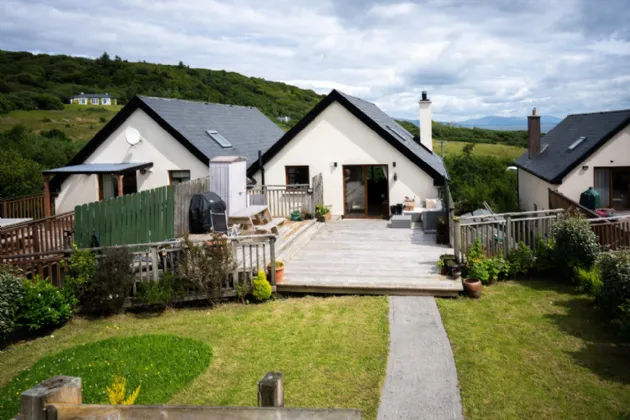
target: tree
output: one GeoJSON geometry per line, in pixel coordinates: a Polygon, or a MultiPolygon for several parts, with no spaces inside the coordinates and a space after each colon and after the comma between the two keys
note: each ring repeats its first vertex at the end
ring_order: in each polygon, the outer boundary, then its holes
{"type": "Polygon", "coordinates": [[[43,185],[43,177],[41,173],[42,167],[32,160],[24,158],[17,152],[12,150],[0,150],[0,198],[6,198],[38,193],[42,191],[43,185]]]}

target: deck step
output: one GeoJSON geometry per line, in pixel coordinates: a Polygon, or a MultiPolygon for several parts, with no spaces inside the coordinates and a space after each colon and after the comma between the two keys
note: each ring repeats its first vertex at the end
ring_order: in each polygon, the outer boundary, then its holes
{"type": "Polygon", "coordinates": [[[311,220],[305,222],[298,230],[292,233],[290,237],[287,237],[282,240],[276,250],[276,259],[285,262],[285,263],[297,255],[302,249],[321,229],[324,224],[320,223],[315,220],[311,220]]]}

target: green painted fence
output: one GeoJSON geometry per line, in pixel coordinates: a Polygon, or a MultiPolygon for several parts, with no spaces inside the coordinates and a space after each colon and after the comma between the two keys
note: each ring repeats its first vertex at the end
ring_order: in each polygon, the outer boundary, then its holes
{"type": "Polygon", "coordinates": [[[173,238],[174,234],[174,199],[173,188],[169,186],[163,187],[98,202],[91,203],[75,207],[75,241],[80,248],[85,248],[93,246],[93,234],[100,246],[108,246],[157,242],[173,238]]]}

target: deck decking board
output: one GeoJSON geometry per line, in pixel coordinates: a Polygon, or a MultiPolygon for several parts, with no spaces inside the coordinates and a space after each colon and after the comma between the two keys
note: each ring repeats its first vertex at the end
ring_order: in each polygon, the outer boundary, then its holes
{"type": "Polygon", "coordinates": [[[456,296],[462,289],[461,280],[448,280],[438,274],[436,263],[441,254],[453,252],[449,247],[435,244],[435,234],[426,234],[420,229],[393,229],[387,227],[388,222],[381,220],[350,220],[346,219],[328,224],[316,234],[306,246],[286,264],[283,283],[278,285],[278,291],[312,293],[411,294],[450,296],[456,296]]]}

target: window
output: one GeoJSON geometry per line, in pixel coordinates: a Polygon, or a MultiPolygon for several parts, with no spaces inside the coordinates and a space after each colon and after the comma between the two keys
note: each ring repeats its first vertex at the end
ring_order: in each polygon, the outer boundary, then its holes
{"type": "Polygon", "coordinates": [[[91,102],[94,105],[98,105],[99,103],[99,99],[97,98],[93,98],[92,97],[91,102]]]}
{"type": "Polygon", "coordinates": [[[102,104],[105,105],[109,105],[110,103],[110,99],[108,98],[103,98],[102,100],[102,104]]]}
{"type": "Polygon", "coordinates": [[[309,166],[285,166],[286,180],[286,185],[292,185],[301,184],[306,185],[310,184],[309,166]]]}
{"type": "Polygon", "coordinates": [[[184,182],[190,181],[191,177],[190,172],[190,170],[173,170],[169,171],[169,181],[172,186],[178,185],[184,182]]]}
{"type": "Polygon", "coordinates": [[[396,127],[388,125],[387,124],[387,128],[392,132],[398,136],[401,140],[406,141],[407,141],[407,137],[401,130],[396,127]]]}
{"type": "Polygon", "coordinates": [[[85,105],[87,104],[87,99],[85,98],[80,98],[79,101],[80,104],[85,105]]]}
{"type": "Polygon", "coordinates": [[[587,138],[585,137],[579,137],[578,139],[571,144],[568,148],[569,151],[571,151],[573,150],[587,138]]]}
{"type": "Polygon", "coordinates": [[[207,130],[206,132],[208,136],[209,136],[218,144],[223,148],[231,148],[232,146],[230,142],[221,135],[218,131],[212,130],[207,130]]]}

